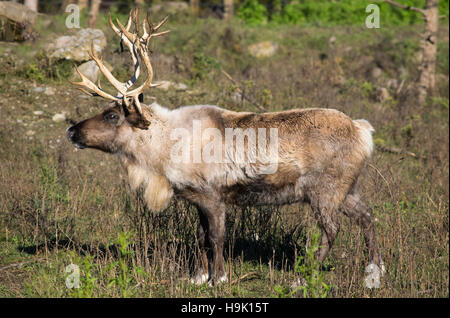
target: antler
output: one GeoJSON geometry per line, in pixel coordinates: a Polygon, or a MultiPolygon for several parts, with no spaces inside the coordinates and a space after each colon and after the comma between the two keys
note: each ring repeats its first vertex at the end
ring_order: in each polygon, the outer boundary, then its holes
{"type": "Polygon", "coordinates": [[[72,82],[72,84],[78,85],[83,92],[91,96],[101,96],[107,99],[118,101],[122,101],[128,108],[130,98],[134,99],[137,111],[142,115],[142,111],[138,96],[148,87],[155,87],[160,84],[151,84],[153,76],[153,69],[151,65],[148,49],[149,40],[154,37],[163,35],[171,31],[155,32],[168,20],[168,16],[164,19],[154,28],[148,14],[146,20],[142,22],[143,35],[139,37],[138,9],[135,9],[133,15],[133,9],[130,13],[125,27],[123,26],[117,18],[116,21],[119,28],[112,22],[111,15],[109,13],[109,24],[113,31],[120,37],[122,42],[129,49],[134,67],[134,72],[131,78],[125,82],[121,82],[115,78],[109,70],[103,63],[102,59],[95,54],[93,43],[91,46],[90,56],[96,63],[99,69],[111,84],[116,88],[118,92],[117,96],[113,96],[100,88],[100,85],[96,85],[85,76],[76,67],[76,69],[82,80],[81,82],[72,82]],[[144,64],[147,70],[147,77],[143,84],[136,88],[130,91],[127,90],[138,80],[140,73],[140,66],[139,57],[144,64]],[[135,33],[129,32],[134,19],[135,33]],[[81,87],[84,87],[94,92],[94,94],[87,90],[81,87]],[[146,28],[146,22],[149,27],[149,33],[146,28]]]}

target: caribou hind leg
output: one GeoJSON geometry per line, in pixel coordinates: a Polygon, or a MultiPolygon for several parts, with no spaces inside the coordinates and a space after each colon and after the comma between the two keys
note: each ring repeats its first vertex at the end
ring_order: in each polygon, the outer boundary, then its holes
{"type": "Polygon", "coordinates": [[[320,246],[317,252],[316,256],[319,262],[323,262],[327,256],[335,240],[340,229],[340,224],[338,212],[337,205],[331,196],[321,195],[317,199],[311,201],[311,207],[313,211],[315,217],[322,232],[322,236],[320,246]]]}
{"type": "Polygon", "coordinates": [[[369,258],[370,264],[377,265],[380,269],[382,275],[385,271],[384,264],[379,251],[377,239],[376,225],[374,219],[372,209],[367,206],[361,199],[356,186],[346,197],[341,206],[342,212],[350,218],[356,221],[358,225],[362,228],[366,245],[368,249],[369,258]]]}

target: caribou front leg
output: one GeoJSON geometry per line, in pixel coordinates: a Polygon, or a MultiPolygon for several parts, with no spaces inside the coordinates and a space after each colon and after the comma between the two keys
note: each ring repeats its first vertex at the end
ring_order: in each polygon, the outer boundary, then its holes
{"type": "Polygon", "coordinates": [[[208,282],[209,278],[209,264],[207,256],[207,247],[208,243],[207,236],[209,231],[208,224],[208,220],[205,215],[201,212],[201,208],[197,206],[197,208],[199,211],[200,220],[200,224],[198,232],[198,238],[200,254],[200,267],[195,271],[195,276],[191,278],[191,283],[198,285],[208,282]]]}
{"type": "Polygon", "coordinates": [[[212,193],[206,192],[204,193],[190,193],[186,196],[188,200],[195,204],[200,214],[200,228],[199,235],[201,267],[192,281],[195,282],[203,283],[208,266],[211,269],[208,281],[211,285],[227,281],[224,265],[223,248],[225,236],[225,221],[226,205],[222,202],[218,201],[212,193]],[[208,254],[212,254],[212,258],[208,258],[208,254]]]}

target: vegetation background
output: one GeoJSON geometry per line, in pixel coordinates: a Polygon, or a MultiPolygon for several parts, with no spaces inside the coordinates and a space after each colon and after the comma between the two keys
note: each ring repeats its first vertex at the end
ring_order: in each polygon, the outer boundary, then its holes
{"type": "MultiPolygon", "coordinates": [[[[414,97],[420,62],[420,36],[424,23],[417,13],[402,10],[380,2],[381,29],[365,28],[367,0],[235,1],[235,17],[227,21],[220,19],[223,8],[220,1],[202,1],[198,18],[186,10],[173,13],[166,28],[172,30],[168,36],[156,39],[151,45],[155,79],[184,85],[172,85],[167,90],[153,89],[147,93],[146,102],[151,102],[150,95],[169,109],[192,104],[212,104],[238,111],[277,111],[295,108],[318,107],[336,108],[354,118],[365,118],[374,125],[377,150],[366,171],[363,196],[373,209],[376,217],[380,244],[387,270],[379,289],[367,289],[364,283],[367,256],[362,234],[358,226],[343,217],[340,234],[324,266],[314,262],[309,253],[317,244],[316,224],[309,207],[297,204],[283,207],[244,208],[230,207],[227,215],[226,266],[229,277],[228,283],[213,287],[190,285],[189,276],[198,260],[196,256],[197,212],[186,202],[174,201],[168,209],[158,214],[146,209],[139,195],[129,190],[124,174],[115,158],[93,150],[77,150],[65,140],[65,129],[71,124],[98,113],[105,105],[105,101],[86,97],[68,83],[73,77],[73,61],[49,59],[43,47],[54,38],[77,32],[64,27],[67,14],[60,11],[61,1],[40,0],[39,11],[47,14],[37,20],[35,41],[0,43],[0,161],[0,296],[7,297],[384,297],[449,297],[449,1],[439,1],[440,20],[436,72],[436,87],[423,106],[414,97]],[[248,47],[261,42],[275,44],[276,52],[272,57],[254,58],[248,47]],[[66,288],[66,280],[70,274],[66,268],[71,263],[80,267],[81,288],[66,288]],[[290,286],[299,274],[307,278],[306,291],[292,292],[290,286]],[[54,121],[54,114],[64,114],[65,121],[54,121]],[[234,83],[224,76],[222,69],[231,75],[234,83]]],[[[106,8],[102,7],[96,26],[105,33],[108,43],[102,54],[117,77],[125,79],[130,72],[129,55],[120,53],[119,42],[107,24],[106,8]]],[[[110,4],[113,15],[124,22],[133,2],[122,0],[110,4]]],[[[404,0],[403,4],[424,7],[425,0],[404,0]]],[[[82,10],[80,27],[87,27],[88,13],[82,10]]],[[[153,14],[154,22],[164,16],[164,9],[153,14]]],[[[145,1],[144,5],[149,8],[163,1],[145,1]]]]}

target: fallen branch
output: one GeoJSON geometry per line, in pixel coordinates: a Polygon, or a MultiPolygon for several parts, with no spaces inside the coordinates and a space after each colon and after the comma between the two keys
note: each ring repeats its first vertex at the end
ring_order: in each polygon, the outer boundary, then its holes
{"type": "Polygon", "coordinates": [[[410,152],[400,148],[383,146],[378,144],[376,146],[379,151],[398,154],[405,154],[411,157],[418,159],[424,158],[412,152],[410,152]]]}
{"type": "Polygon", "coordinates": [[[6,270],[6,269],[14,267],[19,267],[27,264],[32,263],[43,261],[46,259],[44,258],[40,258],[36,259],[27,261],[22,261],[24,262],[10,264],[0,268],[0,271],[6,270]]]}
{"type": "Polygon", "coordinates": [[[236,284],[236,283],[249,277],[249,276],[256,275],[257,275],[257,272],[249,272],[234,280],[233,280],[231,284],[236,284]]]}
{"type": "Polygon", "coordinates": [[[389,0],[385,0],[383,1],[394,6],[407,10],[418,12],[425,16],[426,14],[425,10],[418,8],[410,6],[408,6],[398,3],[394,1],[389,0]]]}
{"type": "Polygon", "coordinates": [[[254,105],[259,109],[264,112],[268,112],[267,111],[264,107],[253,100],[245,94],[244,93],[243,88],[242,90],[238,82],[235,81],[227,72],[222,69],[221,71],[231,82],[237,86],[237,89],[240,94],[241,94],[242,98],[246,99],[249,102],[254,105]]]}
{"type": "Polygon", "coordinates": [[[402,89],[405,82],[405,80],[403,79],[398,87],[396,91],[396,92],[397,97],[400,93],[402,89]]]}

